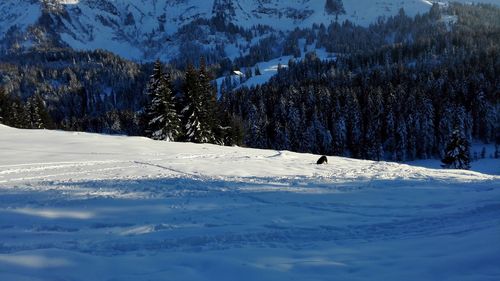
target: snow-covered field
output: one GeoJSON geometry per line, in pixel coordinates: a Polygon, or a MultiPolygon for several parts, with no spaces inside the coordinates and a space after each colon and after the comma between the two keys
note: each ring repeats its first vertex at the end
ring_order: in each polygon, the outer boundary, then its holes
{"type": "MultiPolygon", "coordinates": [[[[292,280],[500,280],[500,176],[468,171],[431,169],[393,163],[364,161],[331,157],[328,165],[316,166],[317,155],[203,145],[157,142],[148,139],[40,130],[17,130],[0,125],[0,281],[49,280],[292,280]]],[[[500,160],[489,160],[488,165],[495,165],[500,172],[500,160]]]]}

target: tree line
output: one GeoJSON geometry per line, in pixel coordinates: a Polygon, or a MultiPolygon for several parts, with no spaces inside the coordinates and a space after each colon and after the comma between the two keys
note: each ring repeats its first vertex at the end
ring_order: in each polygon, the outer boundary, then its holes
{"type": "Polygon", "coordinates": [[[241,131],[233,117],[222,110],[217,101],[217,93],[211,82],[211,77],[207,71],[204,59],[201,59],[199,69],[194,68],[193,64],[189,64],[185,72],[185,77],[181,85],[181,90],[176,93],[171,82],[170,74],[164,71],[161,61],[156,61],[148,86],[147,92],[149,99],[145,114],[146,122],[146,135],[156,140],[175,141],[183,141],[199,143],[214,143],[222,145],[231,145],[241,142],[241,131]]]}

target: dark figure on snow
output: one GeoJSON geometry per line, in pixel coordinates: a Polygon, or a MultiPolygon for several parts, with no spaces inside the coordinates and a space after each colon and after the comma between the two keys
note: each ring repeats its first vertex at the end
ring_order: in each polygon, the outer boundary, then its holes
{"type": "Polygon", "coordinates": [[[327,164],[328,162],[328,160],[326,156],[322,156],[318,159],[317,163],[318,165],[323,164],[327,164]]]}

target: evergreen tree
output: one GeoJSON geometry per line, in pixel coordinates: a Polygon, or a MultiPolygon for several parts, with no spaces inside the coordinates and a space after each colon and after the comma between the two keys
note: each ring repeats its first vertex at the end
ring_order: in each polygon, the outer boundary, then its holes
{"type": "Polygon", "coordinates": [[[345,12],[345,11],[342,0],[326,0],[325,7],[325,11],[329,14],[334,14],[337,16],[340,14],[344,14],[345,12]]]}
{"type": "Polygon", "coordinates": [[[211,105],[214,98],[211,95],[211,88],[209,85],[208,79],[203,63],[202,66],[202,71],[198,72],[191,63],[189,64],[186,71],[184,88],[185,106],[182,112],[184,119],[184,125],[186,132],[185,139],[190,142],[201,143],[211,143],[215,142],[215,138],[213,130],[215,121],[213,113],[214,113],[214,109],[211,105]]]}
{"type": "Polygon", "coordinates": [[[447,168],[466,169],[470,169],[470,144],[466,138],[461,134],[459,130],[454,130],[451,135],[446,147],[444,159],[443,157],[442,162],[442,167],[447,168]]]}
{"type": "Polygon", "coordinates": [[[150,99],[150,103],[147,109],[147,116],[148,120],[147,129],[147,134],[152,138],[157,140],[174,141],[177,139],[180,134],[180,120],[176,111],[174,97],[171,88],[170,79],[168,74],[163,72],[161,62],[156,61],[153,70],[148,87],[148,94],[150,99]]]}
{"type": "Polygon", "coordinates": [[[364,134],[364,141],[363,146],[365,158],[380,161],[384,155],[382,143],[382,134],[383,130],[382,126],[383,122],[383,114],[384,110],[383,106],[381,90],[378,88],[373,91],[368,92],[367,100],[367,104],[365,109],[364,134]]]}
{"type": "Polygon", "coordinates": [[[262,76],[261,71],[258,65],[255,67],[254,73],[255,71],[255,76],[260,76],[261,74],[262,76]]]}
{"type": "Polygon", "coordinates": [[[265,109],[264,103],[261,101],[258,107],[252,104],[250,105],[249,112],[248,121],[245,128],[246,134],[248,138],[247,144],[252,147],[261,148],[266,148],[269,144],[268,137],[266,133],[269,126],[269,123],[265,109]]]}
{"type": "Polygon", "coordinates": [[[355,94],[350,91],[346,96],[346,102],[347,122],[346,126],[347,130],[347,134],[346,137],[348,148],[350,151],[352,157],[361,157],[362,148],[360,145],[362,137],[362,131],[361,133],[362,123],[362,113],[360,107],[359,102],[355,94]]]}
{"type": "Polygon", "coordinates": [[[43,100],[40,94],[37,93],[28,99],[26,106],[26,110],[29,114],[30,123],[29,127],[35,129],[41,129],[45,128],[50,129],[55,128],[51,117],[47,111],[43,100]]]}
{"type": "Polygon", "coordinates": [[[11,99],[10,106],[10,112],[8,116],[10,120],[8,125],[11,126],[24,129],[28,129],[31,128],[30,119],[29,113],[26,111],[25,107],[19,98],[16,97],[11,99]]]}
{"type": "Polygon", "coordinates": [[[222,144],[222,140],[223,136],[216,134],[219,132],[224,135],[223,130],[219,117],[220,115],[218,111],[219,109],[217,102],[217,94],[215,88],[212,84],[212,78],[208,72],[205,59],[202,57],[200,60],[200,68],[198,74],[200,83],[201,99],[204,104],[203,109],[203,114],[204,120],[206,124],[207,130],[206,134],[209,139],[210,140],[206,142],[217,143],[222,144]]]}
{"type": "Polygon", "coordinates": [[[27,113],[26,107],[19,98],[9,95],[0,87],[0,123],[10,126],[20,128],[31,128],[30,115],[28,111],[27,113]]]}
{"type": "Polygon", "coordinates": [[[0,123],[5,124],[6,124],[5,122],[7,118],[7,115],[9,98],[5,92],[5,90],[4,89],[0,87],[0,123]]]}

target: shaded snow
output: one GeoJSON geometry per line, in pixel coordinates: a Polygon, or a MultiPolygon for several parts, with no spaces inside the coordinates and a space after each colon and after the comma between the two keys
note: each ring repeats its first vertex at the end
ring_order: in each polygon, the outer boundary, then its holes
{"type": "Polygon", "coordinates": [[[304,280],[371,280],[498,280],[500,276],[498,261],[500,257],[500,177],[469,171],[431,169],[406,165],[331,157],[328,165],[314,165],[318,155],[195,144],[158,142],[143,138],[38,130],[19,130],[0,126],[0,280],[304,280]]]}
{"type": "MultiPolygon", "coordinates": [[[[495,146],[492,144],[486,144],[477,142],[472,144],[470,151],[471,155],[471,170],[487,174],[495,175],[500,176],[500,159],[494,159],[495,150],[495,146]],[[482,154],[484,148],[484,159],[482,154]]],[[[409,162],[408,164],[416,166],[438,169],[441,168],[442,164],[440,160],[432,159],[427,160],[417,160],[409,162]]]]}

